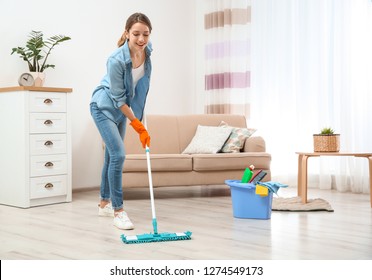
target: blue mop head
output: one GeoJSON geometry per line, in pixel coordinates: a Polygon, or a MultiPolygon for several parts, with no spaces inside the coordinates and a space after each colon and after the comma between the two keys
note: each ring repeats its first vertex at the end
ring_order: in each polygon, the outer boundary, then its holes
{"type": "Polygon", "coordinates": [[[191,238],[192,232],[188,231],[184,232],[178,233],[157,233],[151,234],[153,233],[130,236],[125,236],[123,233],[121,236],[122,241],[127,244],[139,243],[160,242],[171,241],[186,240],[190,240],[191,238]]]}

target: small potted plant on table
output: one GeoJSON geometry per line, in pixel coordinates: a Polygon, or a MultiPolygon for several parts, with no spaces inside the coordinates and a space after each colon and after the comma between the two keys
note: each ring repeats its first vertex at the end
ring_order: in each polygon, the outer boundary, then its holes
{"type": "Polygon", "coordinates": [[[314,145],[314,152],[339,152],[340,148],[340,134],[335,134],[333,129],[329,127],[326,127],[322,129],[320,134],[315,134],[313,135],[314,145]]]}
{"type": "Polygon", "coordinates": [[[22,59],[27,62],[29,69],[30,73],[23,73],[19,80],[19,85],[36,86],[43,86],[45,78],[44,70],[48,68],[55,68],[55,65],[51,64],[46,64],[48,58],[53,48],[57,45],[72,38],[62,35],[56,35],[49,38],[45,40],[43,38],[43,33],[40,31],[31,31],[27,42],[25,47],[20,47],[12,48],[11,54],[18,53],[22,59]]]}

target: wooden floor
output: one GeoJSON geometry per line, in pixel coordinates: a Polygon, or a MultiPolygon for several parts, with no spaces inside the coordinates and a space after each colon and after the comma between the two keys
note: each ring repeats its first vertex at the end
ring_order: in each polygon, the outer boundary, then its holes
{"type": "MultiPolygon", "coordinates": [[[[159,232],[179,232],[189,230],[193,232],[192,240],[142,244],[123,244],[120,238],[121,233],[132,235],[147,233],[152,231],[150,202],[147,189],[130,189],[125,191],[125,207],[135,226],[135,230],[123,231],[116,229],[112,224],[112,218],[97,216],[98,189],[73,193],[73,202],[25,209],[0,205],[0,259],[5,260],[49,259],[54,260],[70,259],[97,260],[101,259],[162,260],[234,259],[285,260],[321,260],[325,259],[340,260],[372,260],[372,209],[370,208],[369,195],[363,194],[340,193],[335,191],[309,189],[309,198],[320,197],[329,201],[336,212],[272,212],[270,220],[238,219],[233,217],[230,191],[227,186],[198,186],[194,187],[171,187],[155,189],[156,209],[159,232]]],[[[284,197],[296,196],[296,191],[293,187],[279,190],[280,195],[284,197]]]]}

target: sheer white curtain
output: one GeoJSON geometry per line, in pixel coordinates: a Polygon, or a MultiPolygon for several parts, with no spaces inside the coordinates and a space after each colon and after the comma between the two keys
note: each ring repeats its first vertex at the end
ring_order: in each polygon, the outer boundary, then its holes
{"type": "MultiPolygon", "coordinates": [[[[365,0],[252,0],[251,69],[251,88],[252,92],[251,111],[251,126],[257,127],[267,142],[267,149],[272,155],[272,166],[273,178],[296,186],[297,164],[296,151],[313,151],[312,134],[320,132],[321,128],[331,126],[336,132],[341,134],[341,150],[349,151],[372,152],[372,10],[372,1],[365,0]]],[[[326,189],[334,188],[340,191],[369,192],[368,164],[365,158],[341,157],[324,157],[309,159],[309,187],[318,187],[326,189]]]]}
{"type": "Polygon", "coordinates": [[[230,113],[241,114],[249,116],[250,106],[250,27],[251,16],[250,0],[204,0],[205,25],[204,23],[205,57],[205,113],[230,113]]]}

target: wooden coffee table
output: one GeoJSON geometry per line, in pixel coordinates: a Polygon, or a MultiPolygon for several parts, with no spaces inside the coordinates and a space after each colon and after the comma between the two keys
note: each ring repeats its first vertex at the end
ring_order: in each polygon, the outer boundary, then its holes
{"type": "Polygon", "coordinates": [[[296,152],[298,155],[298,182],[297,189],[298,195],[301,199],[302,203],[307,203],[307,183],[308,179],[307,172],[307,167],[308,169],[307,162],[308,158],[312,157],[329,156],[346,156],[363,157],[368,159],[369,165],[369,169],[370,191],[370,197],[371,209],[372,207],[372,153],[364,153],[342,152],[296,152]]]}

